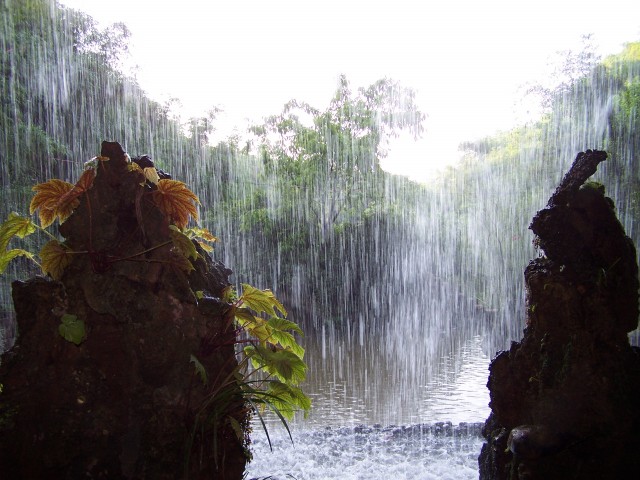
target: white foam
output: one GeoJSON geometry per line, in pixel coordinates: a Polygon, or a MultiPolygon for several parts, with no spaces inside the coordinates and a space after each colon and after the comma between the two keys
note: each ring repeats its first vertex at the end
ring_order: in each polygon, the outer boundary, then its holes
{"type": "Polygon", "coordinates": [[[271,452],[263,431],[255,431],[252,448],[254,459],[248,466],[246,471],[248,480],[253,478],[276,480],[294,479],[301,480],[356,480],[378,478],[440,480],[454,480],[477,479],[478,473],[477,459],[483,441],[478,435],[478,426],[471,434],[445,423],[439,434],[433,427],[423,426],[380,428],[343,428],[319,430],[299,430],[293,432],[295,445],[292,445],[286,433],[270,431],[273,448],[271,452]]]}

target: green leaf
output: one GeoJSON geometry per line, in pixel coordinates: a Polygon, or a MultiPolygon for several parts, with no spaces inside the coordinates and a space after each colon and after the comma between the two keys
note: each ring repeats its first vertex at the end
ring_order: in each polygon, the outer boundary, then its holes
{"type": "Polygon", "coordinates": [[[64,339],[77,345],[80,345],[85,338],[85,325],[83,321],[78,319],[76,315],[64,314],[61,319],[61,323],[58,328],[59,333],[64,339]]]}
{"type": "Polygon", "coordinates": [[[171,265],[187,274],[188,274],[195,269],[193,265],[189,259],[181,253],[173,249],[169,252],[169,256],[171,265]]]}
{"type": "Polygon", "coordinates": [[[263,344],[269,340],[271,336],[271,330],[268,326],[267,321],[259,317],[255,317],[247,308],[237,308],[234,312],[235,319],[242,328],[248,333],[259,340],[263,344]]]}
{"type": "Polygon", "coordinates": [[[306,372],[307,366],[302,359],[290,350],[282,349],[273,350],[257,345],[245,347],[244,351],[247,356],[251,358],[252,363],[255,368],[263,368],[269,373],[275,376],[285,383],[298,384],[306,379],[306,372]]]}
{"type": "Polygon", "coordinates": [[[228,420],[230,424],[236,435],[237,439],[241,441],[244,439],[244,434],[245,436],[244,430],[238,421],[234,417],[230,416],[227,416],[228,420]]]}
{"type": "Polygon", "coordinates": [[[43,272],[50,274],[54,280],[60,280],[66,267],[71,263],[72,257],[65,245],[56,240],[51,240],[43,246],[40,253],[42,268],[43,272]]]}
{"type": "Polygon", "coordinates": [[[34,259],[34,255],[27,251],[22,249],[10,249],[12,250],[5,251],[0,253],[0,274],[4,272],[11,260],[19,256],[25,256],[35,261],[34,259]]]}
{"type": "Polygon", "coordinates": [[[304,411],[306,416],[310,410],[312,402],[310,398],[306,396],[300,388],[274,380],[270,382],[267,392],[270,395],[269,402],[275,405],[285,417],[291,419],[296,410],[300,409],[304,411]]]}
{"type": "Polygon", "coordinates": [[[196,260],[198,255],[194,244],[190,238],[182,232],[179,228],[174,225],[170,225],[170,236],[174,246],[179,252],[187,258],[192,258],[196,260]]]}
{"type": "Polygon", "coordinates": [[[194,364],[195,370],[197,374],[200,378],[204,386],[208,384],[208,378],[207,373],[205,368],[199,360],[192,354],[190,357],[190,362],[194,364]]]}
{"type": "Polygon", "coordinates": [[[11,212],[8,219],[0,226],[0,251],[5,250],[12,237],[15,236],[22,238],[35,232],[37,227],[29,217],[23,217],[14,212],[11,212]]]}
{"type": "Polygon", "coordinates": [[[228,285],[228,286],[224,288],[222,292],[221,299],[225,302],[230,303],[234,302],[237,298],[237,295],[235,290],[233,286],[232,285],[228,285]]]}
{"type": "Polygon", "coordinates": [[[286,317],[287,313],[283,306],[275,297],[271,290],[259,290],[247,284],[242,284],[243,292],[241,298],[245,305],[258,313],[266,313],[271,316],[276,316],[276,310],[286,317]]]}
{"type": "Polygon", "coordinates": [[[245,323],[250,322],[254,322],[256,318],[251,312],[251,311],[246,308],[234,308],[234,315],[236,319],[241,326],[245,323]]]}
{"type": "Polygon", "coordinates": [[[278,331],[285,331],[290,330],[295,332],[303,336],[303,332],[299,326],[294,322],[287,320],[283,318],[274,316],[269,319],[268,323],[271,328],[278,331]]]}
{"type": "Polygon", "coordinates": [[[289,332],[284,332],[272,331],[268,342],[275,344],[279,344],[286,350],[290,351],[298,357],[298,358],[302,359],[304,358],[305,350],[301,345],[297,343],[294,337],[289,332]]]}
{"type": "Polygon", "coordinates": [[[285,319],[278,317],[271,317],[267,322],[271,335],[267,342],[274,344],[280,344],[282,347],[291,351],[302,360],[303,360],[305,351],[303,347],[298,343],[292,334],[285,330],[292,330],[302,335],[302,331],[298,325],[285,319]]]}
{"type": "Polygon", "coordinates": [[[194,364],[194,368],[196,373],[200,378],[201,381],[203,385],[207,385],[208,383],[208,376],[206,370],[200,361],[193,355],[191,355],[190,358],[190,362],[194,364]]]}
{"type": "Polygon", "coordinates": [[[192,227],[186,230],[185,229],[185,234],[190,238],[197,240],[203,249],[208,252],[213,252],[213,247],[208,243],[213,243],[219,240],[214,236],[206,229],[198,227],[192,227]]]}

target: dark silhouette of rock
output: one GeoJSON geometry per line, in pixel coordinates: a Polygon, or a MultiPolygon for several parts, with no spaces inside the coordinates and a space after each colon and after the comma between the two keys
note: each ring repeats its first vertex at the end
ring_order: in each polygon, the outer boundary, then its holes
{"type": "Polygon", "coordinates": [[[103,142],[102,155],[111,159],[99,162],[92,188],[79,197],[81,203],[59,230],[74,254],[60,281],[40,277],[12,284],[19,334],[15,347],[3,357],[0,375],[4,390],[0,397],[0,477],[4,479],[181,479],[241,479],[246,462],[245,439],[237,438],[230,417],[246,428],[247,411],[232,382],[221,388],[221,381],[230,377],[237,363],[234,353],[235,334],[226,313],[229,305],[219,300],[232,272],[210,258],[195,241],[198,257],[189,273],[184,268],[184,261],[171,242],[169,222],[150,197],[151,188],[139,171],[130,171],[124,149],[116,142],[103,142]],[[79,346],[65,340],[57,331],[63,314],[75,315],[86,325],[86,338],[79,346]],[[209,383],[205,386],[195,370],[195,357],[209,373],[209,383]],[[214,392],[231,392],[217,405],[214,392]]]}
{"type": "Polygon", "coordinates": [[[479,459],[480,479],[614,479],[637,478],[640,466],[640,354],[629,343],[627,334],[638,326],[638,269],[635,249],[616,217],[612,200],[606,197],[602,185],[586,182],[606,156],[604,151],[589,151],[580,153],[545,208],[536,214],[530,226],[544,255],[530,262],[525,271],[527,290],[527,319],[523,339],[497,355],[491,364],[489,382],[491,413],[484,426],[483,435],[486,440],[479,459]]]}

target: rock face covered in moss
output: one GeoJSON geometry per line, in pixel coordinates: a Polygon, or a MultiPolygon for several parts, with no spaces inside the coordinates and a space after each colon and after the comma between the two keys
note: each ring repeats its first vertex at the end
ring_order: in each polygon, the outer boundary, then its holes
{"type": "Polygon", "coordinates": [[[13,295],[20,335],[16,345],[3,359],[0,375],[5,390],[0,396],[0,469],[2,479],[59,479],[95,478],[114,479],[241,478],[246,461],[243,441],[231,426],[246,425],[246,411],[241,400],[227,394],[224,404],[216,405],[212,394],[216,379],[225,379],[237,364],[234,354],[234,334],[225,315],[227,304],[219,300],[231,272],[213,260],[194,242],[198,255],[190,272],[171,239],[169,221],[152,200],[153,185],[146,183],[141,171],[132,171],[120,144],[103,142],[102,155],[110,159],[99,162],[93,186],[79,198],[80,204],[59,230],[74,253],[59,282],[43,277],[13,284],[13,295]],[[63,315],[74,315],[85,324],[86,338],[79,346],[64,339],[57,331],[63,315]],[[206,386],[195,370],[196,358],[209,374],[211,380],[206,386]]]}
{"type": "Polygon", "coordinates": [[[527,290],[527,322],[523,339],[497,355],[491,364],[489,383],[492,412],[483,429],[486,440],[479,459],[481,479],[609,479],[637,478],[640,466],[640,356],[637,349],[630,346],[627,333],[638,325],[638,272],[635,248],[616,218],[612,200],[604,196],[603,186],[586,182],[606,156],[604,151],[588,151],[580,154],[545,208],[536,214],[530,226],[544,255],[532,261],[524,271],[527,290]]]}

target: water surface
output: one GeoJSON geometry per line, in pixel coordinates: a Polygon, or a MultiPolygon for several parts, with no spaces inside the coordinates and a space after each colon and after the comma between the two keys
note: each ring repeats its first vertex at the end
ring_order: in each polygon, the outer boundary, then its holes
{"type": "Polygon", "coordinates": [[[483,352],[481,337],[477,336],[461,343],[458,348],[440,357],[433,367],[428,382],[407,392],[396,387],[403,384],[398,372],[379,364],[384,355],[367,355],[366,350],[354,348],[345,354],[345,344],[336,346],[331,354],[312,348],[307,352],[310,369],[309,382],[303,387],[313,400],[313,410],[307,419],[297,418],[291,425],[293,446],[285,429],[273,422],[268,425],[272,451],[263,429],[255,424],[252,439],[253,460],[247,467],[247,478],[296,479],[366,479],[392,476],[396,479],[477,479],[477,459],[482,443],[480,435],[481,424],[489,414],[487,383],[489,357],[483,352]]]}

